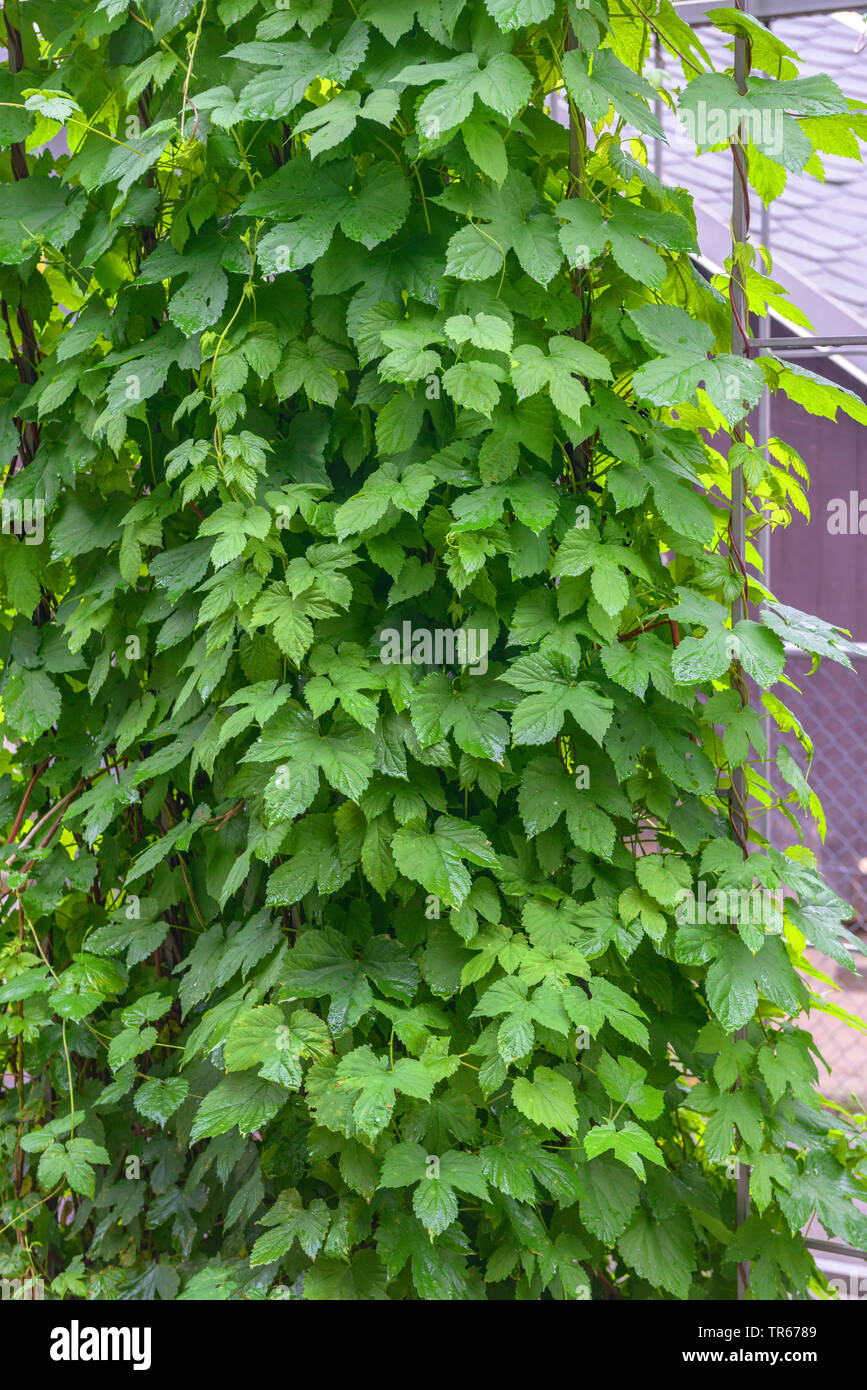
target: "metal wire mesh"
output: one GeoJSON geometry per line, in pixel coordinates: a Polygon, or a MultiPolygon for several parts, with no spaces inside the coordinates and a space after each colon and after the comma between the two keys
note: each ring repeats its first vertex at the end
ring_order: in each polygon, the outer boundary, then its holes
{"type": "MultiPolygon", "coordinates": [[[[857,936],[862,949],[852,957],[858,972],[867,972],[867,825],[864,814],[864,797],[867,786],[867,700],[863,687],[867,663],[858,661],[860,680],[846,669],[826,661],[810,676],[810,659],[794,652],[790,657],[789,673],[802,692],[787,692],[786,701],[816,742],[815,760],[810,773],[810,784],[822,803],[828,826],[824,842],[815,826],[811,828],[807,842],[816,855],[820,872],[833,890],[854,907],[850,928],[857,936]]],[[[831,1072],[821,1077],[824,1094],[860,1110],[867,1109],[867,1035],[826,1014],[813,1010],[808,1025],[831,1072]]],[[[818,952],[810,952],[812,962],[829,977],[830,985],[811,980],[816,993],[867,1023],[867,973],[852,974],[845,967],[818,952]]],[[[793,842],[793,828],[781,814],[769,818],[768,836],[780,849],[793,842]]],[[[772,739],[771,756],[775,756],[778,739],[772,739]]]]}

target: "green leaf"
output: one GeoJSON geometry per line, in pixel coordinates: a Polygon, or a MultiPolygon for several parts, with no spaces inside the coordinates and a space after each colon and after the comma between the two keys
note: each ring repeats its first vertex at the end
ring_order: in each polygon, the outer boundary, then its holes
{"type": "Polygon", "coordinates": [[[387,1126],[394,1110],[398,1092],[428,1100],[434,1085],[433,1078],[420,1062],[407,1058],[398,1059],[393,1068],[389,1068],[385,1058],[378,1057],[366,1046],[354,1050],[342,1059],[337,1070],[338,1084],[353,1095],[353,1118],[363,1133],[374,1139],[387,1126]]]}
{"type": "Polygon", "coordinates": [[[401,872],[436,895],[448,906],[459,907],[469,893],[472,880],[463,860],[484,867],[497,868],[498,859],[489,842],[479,829],[444,814],[438,818],[430,832],[421,824],[414,822],[398,830],[392,843],[392,851],[396,865],[401,872]]]}
{"type": "Polygon", "coordinates": [[[533,1081],[520,1077],[513,1083],[512,1094],[514,1102],[518,1109],[535,1123],[565,1134],[576,1134],[578,1118],[573,1087],[568,1078],[546,1067],[538,1067],[534,1069],[533,1081]]]}
{"type": "Polygon", "coordinates": [[[413,1195],[413,1210],[426,1229],[433,1235],[438,1235],[448,1228],[458,1216],[458,1200],[452,1187],[436,1178],[427,1178],[420,1182],[413,1195]]]}
{"type": "Polygon", "coordinates": [[[672,1217],[663,1221],[656,1220],[651,1213],[640,1208],[629,1227],[618,1240],[618,1248],[626,1261],[646,1280],[654,1286],[664,1288],[679,1298],[687,1299],[692,1280],[691,1276],[695,1266],[694,1237],[690,1220],[685,1212],[678,1212],[672,1217]]]}
{"type": "Polygon", "coordinates": [[[636,864],[636,872],[640,885],[663,906],[672,907],[681,900],[684,891],[692,888],[692,876],[688,866],[674,854],[652,854],[641,857],[636,864]]]}
{"type": "Polygon", "coordinates": [[[609,1243],[622,1234],[639,1202],[640,1192],[639,1182],[629,1169],[612,1157],[603,1154],[583,1164],[579,1170],[579,1181],[581,1186],[580,1209],[582,1223],[599,1239],[609,1243]]]}
{"type": "Polygon", "coordinates": [[[327,927],[322,931],[307,931],[298,939],[284,978],[285,985],[293,994],[303,998],[317,997],[323,994],[330,996],[329,1026],[336,1033],[355,1026],[373,1001],[370,980],[385,994],[409,1002],[419,980],[418,969],[399,944],[384,936],[371,938],[357,959],[347,938],[327,927]]]}
{"type": "Polygon", "coordinates": [[[476,117],[470,117],[462,122],[461,133],[469,156],[482,172],[498,184],[502,184],[508,175],[508,158],[505,142],[499,132],[490,124],[476,117]]]}
{"type": "Polygon", "coordinates": [[[565,415],[576,421],[580,420],[583,410],[589,403],[587,392],[579,377],[606,380],[611,379],[611,368],[606,358],[583,342],[560,336],[549,338],[547,356],[537,346],[517,347],[513,355],[512,377],[519,399],[534,394],[544,386],[548,386],[553,404],[565,415]]]}
{"type": "Polygon", "coordinates": [[[728,1031],[733,1031],[744,1024],[756,1009],[759,992],[786,1011],[797,1014],[804,1003],[803,989],[779,939],[768,939],[754,956],[737,937],[727,935],[721,940],[719,954],[708,972],[707,983],[708,1002],[719,1020],[728,1031]]]}
{"type": "Polygon", "coordinates": [[[664,1100],[662,1092],[643,1084],[647,1072],[629,1057],[614,1058],[603,1052],[597,1073],[609,1095],[615,1100],[629,1107],[640,1120],[656,1120],[662,1112],[664,1100]]]}
{"type": "Polygon", "coordinates": [[[579,680],[576,667],[563,659],[545,657],[541,655],[522,657],[509,668],[508,681],[520,689],[532,692],[518,704],[512,717],[512,735],[515,743],[536,745],[550,742],[560,730],[567,714],[599,744],[610,724],[613,707],[611,701],[600,694],[596,686],[589,681],[579,680]]]}
{"type": "Polygon", "coordinates": [[[134,1102],[136,1109],[147,1119],[154,1121],[163,1127],[186,1098],[189,1091],[189,1083],[179,1076],[168,1078],[151,1078],[142,1083],[135,1093],[134,1102]]]}
{"type": "Polygon", "coordinates": [[[33,743],[59,719],[61,708],[61,695],[56,685],[44,671],[22,668],[12,672],[3,696],[3,707],[7,723],[12,731],[26,741],[33,743]]]}
{"type": "Polygon", "coordinates": [[[198,1109],[191,1131],[190,1142],[195,1143],[201,1138],[221,1135],[236,1127],[245,1135],[267,1124],[278,1112],[287,1097],[284,1089],[274,1083],[256,1078],[247,1073],[235,1073],[227,1076],[205,1096],[198,1109]]]}
{"type": "Polygon", "coordinates": [[[347,1262],[321,1258],[306,1272],[303,1295],[305,1299],[317,1301],[380,1301],[387,1299],[385,1272],[372,1249],[362,1249],[347,1262]]]}
{"type": "Polygon", "coordinates": [[[71,1138],[65,1144],[54,1140],[43,1150],[38,1167],[39,1181],[44,1188],[54,1188],[64,1177],[73,1191],[92,1198],[95,1190],[94,1164],[109,1164],[110,1158],[105,1149],[88,1138],[71,1138]]]}
{"type": "Polygon", "coordinates": [[[698,387],[703,386],[714,405],[729,425],[737,424],[757,403],[764,387],[764,378],[758,364],[730,354],[720,354],[709,360],[706,353],[712,342],[712,335],[706,326],[690,318],[685,311],[671,306],[658,305],[631,312],[630,316],[648,343],[665,355],[640,367],[633,375],[633,386],[637,395],[659,405],[674,405],[693,397],[698,387]]]}
{"type": "Polygon", "coordinates": [[[665,1160],[649,1135],[632,1121],[626,1120],[619,1129],[612,1124],[601,1124],[590,1130],[584,1139],[584,1148],[588,1158],[592,1159],[610,1150],[618,1160],[628,1165],[643,1182],[646,1177],[644,1160],[664,1168],[665,1160]]]}
{"type": "Polygon", "coordinates": [[[271,1262],[288,1253],[296,1241],[307,1256],[314,1259],[322,1246],[331,1220],[330,1213],[324,1201],[316,1198],[306,1210],[302,1205],[295,1189],[284,1190],[262,1220],[271,1228],[256,1241],[250,1255],[250,1263],[253,1267],[271,1262]]]}

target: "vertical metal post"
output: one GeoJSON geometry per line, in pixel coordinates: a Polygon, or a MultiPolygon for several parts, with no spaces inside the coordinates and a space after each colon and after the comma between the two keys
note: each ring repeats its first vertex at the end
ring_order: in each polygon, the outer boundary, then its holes
{"type": "MultiPolygon", "coordinates": [[[[569,198],[583,198],[586,194],[584,176],[587,141],[587,131],[585,118],[570,99],[568,103],[570,150],[569,168],[571,177],[569,198]]],[[[582,310],[580,322],[570,331],[576,339],[586,341],[589,335],[592,292],[592,281],[589,264],[582,267],[576,266],[571,273],[572,293],[581,300],[582,310]]],[[[574,481],[580,479],[583,484],[589,477],[591,456],[596,436],[592,435],[577,446],[567,445],[567,452],[574,481]]],[[[565,45],[567,52],[581,47],[570,21],[567,31],[565,45]]],[[[586,378],[583,384],[587,386],[586,378]]]]}
{"type": "MultiPolygon", "coordinates": [[[[662,139],[654,139],[652,149],[653,171],[657,178],[662,179],[663,143],[662,139]]],[[[658,34],[654,31],[653,42],[654,64],[658,69],[664,65],[664,58],[658,34]]],[[[663,103],[661,98],[657,96],[654,100],[654,113],[661,124],[663,103]]]]}
{"type": "MultiPolygon", "coordinates": [[[[765,458],[770,459],[770,452],[766,445],[772,430],[771,395],[767,384],[763,390],[758,409],[758,435],[764,446],[765,458]]],[[[763,582],[769,589],[771,581],[771,529],[766,525],[757,539],[757,546],[762,563],[763,582]]],[[[761,245],[767,249],[771,248],[770,209],[763,203],[761,211],[761,245]]],[[[769,755],[774,729],[774,721],[771,715],[766,713],[761,719],[766,743],[769,755]]],[[[771,826],[771,816],[768,810],[761,818],[762,831],[766,839],[770,838],[771,826]]],[[[772,325],[770,313],[761,320],[760,332],[762,336],[770,336],[772,325]]]]}
{"type": "MultiPolygon", "coordinates": [[[[742,120],[738,131],[737,144],[733,145],[732,232],[733,244],[745,243],[748,232],[748,212],[746,174],[745,126],[742,120]]],[[[747,299],[742,273],[733,262],[730,287],[733,316],[732,331],[732,353],[748,355],[748,324],[747,299]]],[[[736,559],[745,555],[745,485],[743,468],[739,467],[732,475],[730,541],[736,559]]],[[[742,768],[736,768],[732,775],[731,817],[733,828],[742,845],[746,845],[748,830],[746,814],[746,777],[742,768]]],[[[741,1226],[749,1217],[749,1169],[739,1162],[736,1183],[736,1225],[741,1226]]],[[[738,34],[734,42],[734,78],[740,93],[746,93],[747,40],[738,34]]],[[[749,1279],[749,1265],[744,1262],[737,1266],[737,1298],[744,1299],[749,1279]]],[[[746,592],[734,601],[732,609],[733,625],[746,616],[746,592]]],[[[745,420],[732,429],[736,439],[743,442],[746,434],[745,420]]],[[[746,1037],[746,1028],[738,1032],[739,1037],[746,1037]]]]}
{"type": "MultiPolygon", "coordinates": [[[[586,142],[586,130],[583,114],[576,120],[573,107],[567,96],[567,108],[569,121],[570,154],[569,167],[570,173],[574,181],[574,186],[569,195],[575,197],[583,197],[583,171],[584,149],[586,142]]],[[[567,33],[565,47],[566,52],[580,47],[570,21],[567,33]]]]}
{"type": "MultiPolygon", "coordinates": [[[[765,385],[758,407],[758,434],[765,446],[771,432],[771,397],[769,388],[765,385]]],[[[771,556],[770,551],[770,529],[765,527],[758,539],[758,549],[762,560],[763,570],[763,579],[766,586],[770,587],[771,556]]],[[[763,248],[770,249],[770,213],[767,205],[762,205],[760,238],[763,248]]],[[[771,336],[772,320],[769,312],[761,321],[759,333],[763,336],[771,336]]],[[[769,450],[765,447],[765,457],[769,458],[769,450]]]]}

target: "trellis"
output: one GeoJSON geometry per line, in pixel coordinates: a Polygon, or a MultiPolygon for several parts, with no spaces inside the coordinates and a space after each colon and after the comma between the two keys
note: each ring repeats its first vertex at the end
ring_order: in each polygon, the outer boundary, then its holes
{"type": "MultiPolygon", "coordinates": [[[[733,262],[729,291],[732,310],[732,353],[749,358],[771,352],[778,357],[800,358],[851,352],[867,347],[867,334],[831,335],[798,333],[794,336],[772,335],[770,316],[761,322],[758,334],[751,333],[745,287],[733,262]]],[[[736,141],[732,139],[732,184],[730,216],[732,247],[746,243],[752,222],[747,178],[745,130],[742,120],[736,141]]],[[[841,7],[832,0],[733,0],[734,7],[770,26],[773,19],[802,15],[831,14],[841,7]]],[[[745,487],[742,469],[733,475],[728,549],[736,565],[746,575],[743,559],[746,537],[745,487]]],[[[730,805],[731,830],[747,855],[746,777],[742,767],[733,772],[730,805]]],[[[718,7],[718,0],[674,0],[679,16],[694,27],[713,23],[712,11],[718,7]]],[[[806,1245],[816,1253],[832,1253],[867,1263],[867,1252],[842,1242],[807,1238],[806,1245]]],[[[742,1225],[750,1215],[749,1168],[740,1163],[736,1183],[736,1226],[742,1225]]],[[[736,83],[743,93],[749,66],[749,44],[744,36],[735,34],[733,70],[736,83]]],[[[771,397],[766,386],[756,412],[759,438],[768,440],[771,430],[771,397]]],[[[756,538],[766,585],[770,569],[769,531],[765,530],[756,538]]],[[[749,1283],[749,1264],[738,1265],[737,1297],[744,1299],[749,1283]]],[[[651,152],[655,174],[662,178],[664,145],[657,139],[651,152]]],[[[760,204],[761,245],[769,246],[769,217],[767,205],[760,204]]],[[[741,595],[732,606],[732,625],[747,616],[745,599],[741,595]]],[[[737,441],[744,442],[748,416],[731,431],[737,441]]],[[[570,113],[568,120],[574,153],[576,133],[570,113]]],[[[655,55],[662,53],[659,37],[654,35],[655,55]]],[[[767,715],[762,719],[767,731],[772,721],[767,715]]],[[[741,686],[740,695],[746,704],[746,688],[741,686]]],[[[746,1039],[746,1027],[737,1034],[746,1039]]]]}
{"type": "MultiPolygon", "coordinates": [[[[751,335],[745,288],[733,261],[730,288],[733,318],[732,333],[732,352],[747,357],[772,350],[776,356],[800,357],[831,348],[845,352],[867,345],[867,335],[800,335],[794,338],[770,335],[766,319],[758,336],[751,335]]],[[[743,121],[732,145],[733,164],[731,222],[733,248],[748,241],[750,217],[743,121]]],[[[805,14],[832,13],[840,8],[833,0],[733,0],[738,9],[768,23],[777,18],[805,14]]],[[[737,469],[732,478],[730,550],[738,564],[745,548],[745,500],[743,472],[737,469]]],[[[733,775],[731,814],[733,832],[746,851],[745,773],[738,768],[733,775]]],[[[712,22],[708,15],[715,7],[713,0],[683,0],[676,7],[681,17],[695,26],[712,22]]],[[[831,1252],[867,1263],[867,1251],[840,1242],[807,1238],[807,1246],[816,1253],[831,1252]]],[[[749,42],[741,35],[734,36],[734,79],[744,93],[749,61],[749,42]]],[[[741,1225],[749,1216],[749,1169],[739,1164],[737,1183],[737,1225],[741,1225]]],[[[766,388],[758,410],[760,438],[767,439],[770,432],[770,393],[766,388]]],[[[738,1265],[738,1299],[744,1299],[749,1281],[749,1266],[738,1265]]],[[[747,615],[743,596],[736,599],[732,612],[733,624],[747,615]]],[[[762,240],[768,245],[768,210],[762,206],[762,240]]],[[[746,418],[733,429],[734,438],[743,441],[746,429],[746,418]]],[[[767,541],[762,549],[766,581],[770,557],[767,541]]],[[[744,1028],[738,1036],[747,1036],[744,1028]]]]}

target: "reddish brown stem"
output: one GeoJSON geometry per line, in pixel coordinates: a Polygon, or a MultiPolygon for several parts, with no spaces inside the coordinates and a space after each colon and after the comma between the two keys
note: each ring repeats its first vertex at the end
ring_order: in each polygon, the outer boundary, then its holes
{"type": "Polygon", "coordinates": [[[619,642],[630,640],[644,632],[650,631],[659,626],[668,625],[671,632],[673,646],[678,647],[680,640],[679,627],[675,621],[669,618],[660,618],[651,623],[643,624],[618,637],[619,642]]]}
{"type": "Polygon", "coordinates": [[[50,758],[46,758],[34,771],[21,802],[14,822],[6,843],[11,843],[15,838],[21,826],[32,791],[38,779],[50,762],[50,758]]]}

